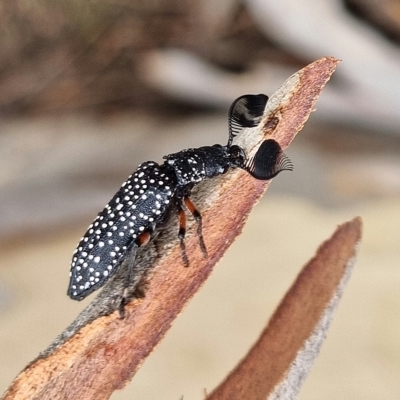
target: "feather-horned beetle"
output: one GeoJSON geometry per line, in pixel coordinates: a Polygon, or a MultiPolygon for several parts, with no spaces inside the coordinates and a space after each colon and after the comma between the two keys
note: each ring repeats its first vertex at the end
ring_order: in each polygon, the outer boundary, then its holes
{"type": "Polygon", "coordinates": [[[244,95],[235,100],[229,109],[229,138],[226,146],[216,145],[184,150],[164,157],[165,161],[161,165],[151,161],[143,163],[137,169],[127,180],[90,226],[78,245],[72,259],[68,295],[75,300],[81,300],[105,284],[116,272],[129,253],[129,259],[124,291],[119,309],[122,318],[128,288],[138,248],[148,243],[165,218],[166,212],[175,207],[179,216],[179,230],[178,235],[186,264],[187,262],[184,241],[186,230],[186,220],[184,205],[191,212],[198,224],[198,234],[202,251],[207,254],[202,234],[201,215],[189,198],[194,186],[205,179],[224,174],[231,168],[241,168],[258,180],[269,180],[283,170],[293,170],[292,164],[282,151],[278,143],[272,139],[264,140],[253,158],[248,159],[245,152],[240,146],[233,144],[233,139],[242,129],[257,126],[262,118],[268,97],[261,95],[244,95]]]}

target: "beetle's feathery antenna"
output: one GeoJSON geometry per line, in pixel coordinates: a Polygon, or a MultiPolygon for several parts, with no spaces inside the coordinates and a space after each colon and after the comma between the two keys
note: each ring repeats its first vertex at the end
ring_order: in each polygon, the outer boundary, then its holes
{"type": "Polygon", "coordinates": [[[281,171],[286,170],[293,171],[293,165],[288,157],[283,152],[279,144],[274,139],[268,139],[262,143],[254,157],[249,160],[244,168],[255,178],[261,180],[267,180],[271,179],[280,173],[281,171]]]}
{"type": "Polygon", "coordinates": [[[227,147],[231,146],[234,138],[244,129],[254,127],[258,125],[264,112],[268,100],[268,96],[262,94],[257,95],[244,95],[236,99],[232,104],[229,110],[229,137],[227,147]]]}

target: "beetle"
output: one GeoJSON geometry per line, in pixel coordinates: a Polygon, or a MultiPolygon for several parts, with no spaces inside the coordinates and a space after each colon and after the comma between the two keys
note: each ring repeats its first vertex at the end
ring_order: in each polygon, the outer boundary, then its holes
{"type": "Polygon", "coordinates": [[[248,159],[244,150],[233,142],[234,138],[245,128],[255,127],[260,123],[268,98],[266,95],[243,95],[234,101],[229,110],[229,136],[227,145],[215,145],[188,149],[164,156],[164,163],[160,165],[153,161],[143,162],[126,181],[89,227],[76,248],[71,264],[68,294],[73,300],[81,300],[105,284],[117,271],[127,256],[129,257],[124,288],[119,309],[123,318],[129,284],[137,251],[154,237],[169,211],[175,208],[179,218],[178,236],[184,257],[185,264],[188,264],[184,242],[186,230],[186,216],[183,208],[187,208],[197,222],[201,249],[206,256],[207,252],[202,233],[201,215],[190,199],[192,188],[200,182],[226,173],[231,169],[239,168],[245,170],[256,179],[269,180],[284,170],[292,170],[293,167],[288,157],[283,153],[279,144],[273,139],[264,140],[253,158],[248,159]]]}

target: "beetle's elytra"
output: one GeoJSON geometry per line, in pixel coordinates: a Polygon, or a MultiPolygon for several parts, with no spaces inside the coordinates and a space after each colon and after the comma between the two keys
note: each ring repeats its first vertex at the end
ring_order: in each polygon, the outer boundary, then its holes
{"type": "MultiPolygon", "coordinates": [[[[164,157],[165,161],[161,165],[151,161],[142,163],[138,168],[124,183],[104,209],[100,212],[79,243],[72,258],[68,295],[75,300],[81,300],[105,284],[116,272],[127,255],[130,254],[127,273],[126,286],[129,283],[137,249],[149,242],[171,208],[175,208],[179,216],[179,229],[178,234],[183,252],[186,224],[185,207],[192,213],[198,223],[200,243],[205,254],[206,250],[201,232],[201,215],[189,198],[194,186],[205,179],[212,178],[225,173],[232,168],[240,168],[246,171],[257,180],[269,180],[283,170],[293,170],[292,164],[282,151],[278,143],[272,139],[264,140],[253,158],[248,159],[244,150],[237,145],[232,144],[235,136],[244,128],[257,126],[261,119],[268,99],[266,95],[259,95],[244,95],[235,100],[229,109],[229,138],[226,146],[216,145],[184,150],[164,157]]],[[[120,312],[122,317],[125,300],[124,294],[121,301],[120,312]]]]}

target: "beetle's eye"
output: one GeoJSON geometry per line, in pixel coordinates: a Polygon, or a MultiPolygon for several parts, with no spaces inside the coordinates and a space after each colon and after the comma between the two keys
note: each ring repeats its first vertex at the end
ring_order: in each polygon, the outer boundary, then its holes
{"type": "Polygon", "coordinates": [[[229,157],[232,164],[236,166],[240,167],[244,165],[246,160],[246,156],[242,148],[236,145],[234,145],[229,148],[229,157]]]}

